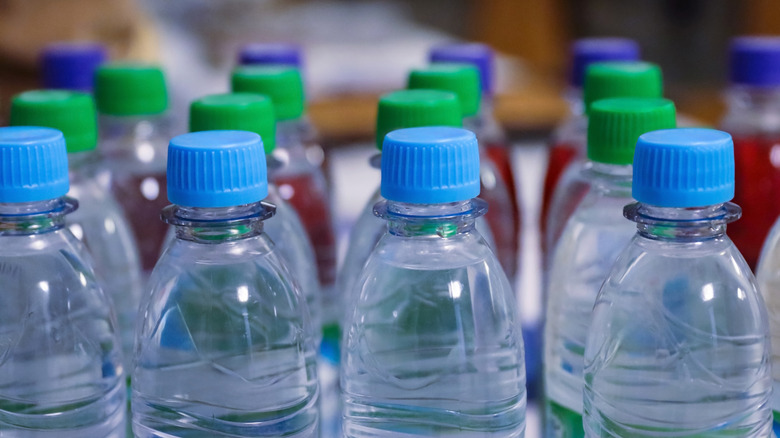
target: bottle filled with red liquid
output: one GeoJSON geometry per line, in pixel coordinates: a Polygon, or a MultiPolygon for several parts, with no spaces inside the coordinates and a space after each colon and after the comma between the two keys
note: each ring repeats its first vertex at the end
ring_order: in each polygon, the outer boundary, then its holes
{"type": "Polygon", "coordinates": [[[167,232],[167,225],[159,220],[161,210],[168,205],[166,173],[167,147],[171,134],[170,121],[166,114],[168,103],[165,80],[162,70],[156,66],[143,64],[114,63],[104,65],[97,70],[95,78],[95,96],[99,117],[99,149],[101,164],[97,180],[110,190],[122,207],[136,238],[145,277],[151,272],[157,260],[167,232]]]}
{"type": "Polygon", "coordinates": [[[780,214],[780,37],[741,37],[733,40],[730,50],[730,87],[726,94],[727,112],[721,124],[721,128],[732,134],[734,142],[736,187],[734,202],[742,207],[742,219],[728,226],[728,234],[742,253],[752,269],[756,268],[762,246],[774,222],[780,214]]]}
{"type": "MultiPolygon", "coordinates": [[[[638,44],[632,40],[621,38],[584,38],[574,42],[571,47],[571,66],[569,78],[569,87],[564,95],[569,105],[569,116],[554,132],[549,151],[548,165],[544,181],[543,192],[541,223],[543,231],[543,236],[554,191],[565,170],[572,161],[584,158],[586,146],[587,118],[585,114],[585,106],[583,102],[583,88],[585,81],[585,74],[587,66],[595,62],[614,61],[635,61],[639,59],[640,53],[638,44]]],[[[543,240],[543,246],[547,243],[543,240]]]]}
{"type": "Polygon", "coordinates": [[[495,241],[494,250],[507,276],[513,279],[517,273],[519,246],[519,211],[512,181],[511,168],[506,146],[502,146],[502,134],[493,118],[479,111],[482,101],[480,70],[472,65],[460,62],[452,63],[436,62],[425,68],[411,70],[407,88],[414,89],[430,89],[454,92],[460,100],[464,127],[475,132],[480,146],[481,189],[480,197],[488,203],[488,210],[485,217],[495,241]],[[499,167],[491,158],[488,151],[488,140],[495,150],[500,147],[504,147],[505,159],[501,162],[504,167],[510,166],[509,181],[505,176],[507,171],[502,172],[499,167]]]}
{"type": "MultiPolygon", "coordinates": [[[[592,103],[602,99],[620,97],[634,97],[657,98],[662,97],[662,87],[661,70],[656,64],[634,61],[610,61],[590,64],[586,71],[583,105],[585,109],[585,116],[579,119],[583,125],[575,128],[587,128],[587,110],[592,103]]],[[[548,198],[547,210],[543,212],[544,226],[543,244],[546,251],[545,261],[548,261],[568,220],[589,189],[589,184],[582,174],[586,161],[585,152],[582,148],[583,144],[577,137],[587,132],[583,131],[571,137],[568,144],[574,154],[569,162],[560,171],[559,179],[553,188],[552,195],[548,198]]],[[[560,163],[550,161],[550,169],[557,170],[560,163]]],[[[552,149],[551,160],[555,157],[555,148],[552,149]]]]}

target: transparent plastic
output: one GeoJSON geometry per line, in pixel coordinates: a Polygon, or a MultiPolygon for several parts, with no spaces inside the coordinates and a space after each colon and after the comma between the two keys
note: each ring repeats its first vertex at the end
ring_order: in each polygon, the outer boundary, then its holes
{"type": "Polygon", "coordinates": [[[524,436],[526,395],[522,336],[512,289],[495,256],[474,226],[476,217],[485,213],[485,201],[474,200],[449,204],[421,205],[379,202],[376,213],[388,221],[388,230],[374,249],[356,286],[360,297],[353,306],[343,357],[341,380],[345,407],[344,435],[349,438],[419,436],[490,437],[520,437],[524,436]]]}
{"type": "Polygon", "coordinates": [[[773,426],[776,436],[780,431],[780,220],[778,220],[773,227],[762,251],[758,268],[756,273],[759,286],[768,309],[772,344],[773,395],[771,404],[773,411],[774,422],[773,426]]]}
{"type": "Polygon", "coordinates": [[[101,290],[83,246],[65,226],[65,216],[77,207],[76,200],[62,198],[47,201],[13,204],[0,204],[0,253],[0,436],[18,438],[38,438],[125,437],[125,382],[120,343],[115,316],[109,299],[101,290]]]}
{"type": "Polygon", "coordinates": [[[753,276],[744,259],[726,234],[726,224],[740,217],[740,208],[731,203],[689,209],[662,208],[636,203],[626,207],[624,215],[637,223],[638,232],[618,259],[597,297],[585,351],[584,424],[587,437],[770,437],[772,433],[770,343],[766,309],[753,276]]]}
{"type": "Polygon", "coordinates": [[[97,178],[100,184],[107,188],[119,203],[130,222],[140,255],[145,280],[151,272],[160,253],[167,231],[167,225],[159,220],[160,211],[168,205],[166,172],[168,143],[171,137],[170,119],[165,116],[125,117],[101,115],[99,121],[101,168],[97,178]]]}
{"type": "Polygon", "coordinates": [[[86,247],[91,257],[95,273],[103,290],[113,301],[118,320],[123,353],[128,365],[132,357],[137,312],[143,289],[139,256],[134,237],[127,219],[118,203],[109,192],[97,183],[95,174],[97,157],[93,152],[69,154],[70,188],[68,195],[79,201],[79,208],[64,219],[70,230],[86,247]]]}
{"type": "Polygon", "coordinates": [[[510,279],[514,280],[518,267],[520,224],[520,214],[516,195],[514,177],[511,170],[511,162],[503,133],[490,112],[483,110],[477,116],[464,119],[464,127],[474,132],[479,141],[480,151],[480,198],[485,200],[489,207],[485,217],[493,236],[500,237],[495,242],[494,249],[504,271],[510,279]],[[501,161],[497,162],[493,160],[493,156],[497,156],[501,161]]]}
{"type": "Polygon", "coordinates": [[[167,247],[153,273],[150,282],[151,294],[143,306],[143,320],[139,326],[132,379],[133,432],[137,438],[185,436],[190,437],[280,436],[300,438],[318,437],[318,391],[316,367],[316,336],[300,289],[273,243],[263,231],[263,221],[273,215],[273,205],[257,203],[232,208],[190,208],[170,206],[163,213],[167,222],[176,226],[176,239],[167,247]]]}
{"type": "Polygon", "coordinates": [[[727,112],[721,124],[722,129],[732,134],[734,142],[736,187],[734,202],[741,206],[743,211],[743,219],[729,226],[729,234],[752,268],[756,267],[762,246],[775,220],[780,214],[780,89],[776,88],[765,89],[740,86],[731,88],[726,95],[727,112]]]}
{"type": "Polygon", "coordinates": [[[569,220],[553,257],[550,269],[544,347],[545,431],[544,436],[548,438],[566,437],[571,438],[582,437],[584,433],[582,425],[582,404],[583,354],[590,325],[591,312],[600,288],[618,256],[627,245],[636,231],[636,225],[623,218],[623,207],[632,202],[631,194],[632,166],[615,166],[588,162],[583,178],[590,182],[590,191],[569,220]]]}

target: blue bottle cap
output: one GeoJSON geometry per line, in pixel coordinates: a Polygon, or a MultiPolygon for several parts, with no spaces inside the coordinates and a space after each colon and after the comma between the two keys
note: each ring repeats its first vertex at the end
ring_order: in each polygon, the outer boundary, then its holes
{"type": "Polygon", "coordinates": [[[634,40],[623,38],[615,38],[601,37],[599,38],[587,38],[576,40],[571,47],[571,58],[570,85],[574,87],[582,87],[585,79],[585,72],[588,65],[595,62],[614,61],[638,61],[641,53],[638,45],[634,40]]]}
{"type": "Polygon", "coordinates": [[[56,129],[24,126],[0,127],[0,203],[11,203],[34,202],[58,198],[66,195],[69,189],[67,151],[63,134],[56,129]]]}
{"type": "Polygon", "coordinates": [[[439,62],[448,63],[465,63],[475,66],[479,71],[482,93],[486,95],[492,95],[494,90],[494,84],[493,80],[495,56],[493,49],[488,45],[477,43],[461,43],[459,44],[447,44],[434,47],[429,51],[429,60],[435,63],[439,62]]]}
{"type": "Polygon", "coordinates": [[[432,204],[464,201],[478,196],[480,192],[479,152],[476,136],[470,131],[461,128],[445,127],[419,127],[396,130],[387,134],[382,148],[381,169],[381,195],[388,200],[416,204],[432,204]]]}
{"type": "Polygon", "coordinates": [[[635,150],[632,195],[637,201],[655,206],[684,208],[691,207],[702,207],[727,202],[734,197],[735,164],[732,138],[728,133],[712,129],[696,128],[684,128],[654,131],[640,135],[635,150]]]}
{"type": "Polygon", "coordinates": [[[252,43],[242,47],[239,53],[239,64],[246,65],[258,64],[263,65],[271,64],[302,68],[303,60],[302,50],[300,46],[290,43],[252,43]]]}
{"type": "Polygon", "coordinates": [[[266,160],[262,141],[259,135],[245,131],[216,130],[195,132],[177,136],[171,140],[168,149],[167,174],[167,187],[168,199],[174,204],[190,207],[214,208],[235,206],[258,202],[268,196],[266,160]]]}
{"type": "Polygon", "coordinates": [[[730,51],[730,79],[732,83],[736,84],[760,87],[771,87],[780,85],[780,37],[740,37],[732,40],[730,51]]]}
{"type": "Polygon", "coordinates": [[[52,89],[63,89],[87,92],[91,92],[93,88],[95,69],[107,60],[107,49],[102,45],[97,43],[61,42],[46,46],[41,53],[40,59],[42,74],[43,88],[52,89]]]}

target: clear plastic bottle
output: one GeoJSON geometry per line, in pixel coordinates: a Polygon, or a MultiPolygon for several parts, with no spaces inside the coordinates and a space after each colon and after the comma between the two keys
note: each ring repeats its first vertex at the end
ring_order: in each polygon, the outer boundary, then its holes
{"type": "Polygon", "coordinates": [[[82,42],[58,42],[45,46],[40,55],[40,67],[42,78],[42,87],[48,89],[59,89],[86,92],[92,92],[94,83],[94,71],[108,59],[106,47],[98,43],[82,42]]]}
{"type": "Polygon", "coordinates": [[[479,192],[479,153],[475,134],[459,128],[427,127],[396,130],[385,137],[382,159],[382,196],[388,200],[377,204],[376,213],[388,221],[388,229],[372,253],[356,286],[358,301],[354,303],[343,355],[341,379],[345,405],[344,435],[351,438],[364,437],[458,436],[463,437],[520,437],[524,436],[526,399],[522,336],[512,289],[495,256],[475,228],[475,218],[485,213],[485,202],[474,198],[479,192]]]}
{"type": "Polygon", "coordinates": [[[143,308],[143,320],[139,325],[133,374],[133,431],[137,437],[184,436],[191,437],[282,436],[299,438],[318,437],[316,341],[305,300],[286,263],[263,230],[264,221],[274,214],[274,206],[259,201],[267,196],[265,156],[260,136],[244,131],[205,131],[176,136],[169,145],[168,196],[174,204],[163,211],[164,220],[176,227],[176,237],[162,255],[150,279],[151,292],[143,308]]]}
{"type": "MultiPolygon", "coordinates": [[[[564,171],[573,160],[585,158],[586,152],[587,120],[583,98],[583,90],[587,66],[595,62],[618,61],[638,61],[640,56],[640,50],[638,45],[635,41],[623,38],[598,37],[575,40],[570,49],[570,57],[569,86],[564,96],[569,105],[569,115],[554,131],[551,142],[549,156],[543,189],[542,214],[542,219],[546,219],[552,197],[559,180],[564,171]]],[[[541,226],[545,226],[544,220],[541,226]]]]}
{"type": "Polygon", "coordinates": [[[780,220],[778,220],[773,227],[763,248],[756,273],[758,283],[769,312],[770,329],[773,355],[772,360],[773,394],[771,404],[773,411],[773,429],[776,436],[780,436],[780,355],[774,352],[780,351],[780,295],[780,247],[780,220]]]}
{"type": "Polygon", "coordinates": [[[582,438],[584,434],[582,423],[582,388],[583,352],[590,323],[591,311],[600,287],[618,256],[636,232],[636,226],[622,217],[623,207],[631,202],[631,185],[633,152],[638,137],[645,132],[675,127],[675,108],[672,102],[664,99],[616,98],[595,102],[591,108],[588,132],[588,157],[583,176],[590,189],[569,220],[553,258],[547,294],[548,300],[545,333],[544,387],[545,391],[545,437],[582,438]]]}
{"type": "Polygon", "coordinates": [[[272,170],[268,178],[276,184],[280,196],[296,210],[307,232],[315,253],[323,306],[322,313],[325,324],[331,321],[335,322],[340,314],[339,301],[334,289],[337,265],[336,240],[332,214],[330,210],[330,194],[321,166],[323,159],[322,149],[314,144],[314,131],[304,114],[304,92],[300,71],[293,67],[271,66],[245,66],[237,68],[232,75],[232,91],[237,92],[246,92],[264,94],[270,97],[273,102],[277,120],[275,157],[282,165],[272,170]]]}
{"type": "Polygon", "coordinates": [[[733,40],[730,51],[731,85],[726,94],[727,112],[721,123],[721,128],[733,135],[735,147],[736,179],[737,183],[734,200],[743,210],[743,219],[729,227],[729,234],[751,267],[755,269],[762,246],[775,220],[780,214],[780,157],[777,146],[780,142],[780,52],[780,37],[743,37],[733,40]]]}
{"type": "Polygon", "coordinates": [[[480,125],[479,111],[481,99],[480,71],[472,65],[436,63],[425,68],[411,70],[408,80],[408,89],[432,89],[454,92],[459,98],[464,119],[464,126],[481,128],[476,132],[480,143],[481,185],[480,197],[488,203],[488,210],[485,217],[493,236],[497,236],[494,249],[505,272],[510,279],[514,279],[518,267],[519,241],[519,213],[516,200],[511,193],[507,182],[487,154],[486,149],[486,139],[479,136],[487,133],[480,125]]]}
{"type": "MultiPolygon", "coordinates": [[[[194,101],[190,107],[189,128],[191,132],[214,130],[242,130],[256,133],[261,136],[269,169],[280,164],[274,160],[272,155],[276,144],[275,136],[276,124],[273,105],[269,97],[251,93],[229,93],[207,96],[194,101]]],[[[279,194],[275,184],[268,183],[268,196],[265,200],[276,207],[274,216],[264,221],[264,231],[274,243],[280,254],[284,257],[304,295],[316,330],[320,330],[320,316],[321,300],[314,252],[305,229],[297,213],[279,194]]]]}
{"type": "Polygon", "coordinates": [[[145,278],[149,275],[157,260],[167,232],[167,225],[159,220],[159,211],[169,204],[166,195],[166,145],[171,135],[169,121],[165,113],[168,104],[165,80],[162,72],[158,67],[142,64],[113,63],[104,65],[97,70],[95,78],[95,96],[99,117],[99,151],[102,159],[97,180],[111,191],[122,207],[135,235],[145,278]]]}
{"type": "Polygon", "coordinates": [[[12,438],[40,438],[123,437],[125,429],[125,389],[120,342],[110,301],[100,288],[85,249],[65,226],[65,216],[77,208],[77,202],[65,196],[69,188],[66,146],[62,132],[49,128],[7,127],[0,130],[0,205],[0,311],[0,436],[12,438]]]}
{"type": "MultiPolygon", "coordinates": [[[[643,62],[629,62],[615,61],[591,63],[585,71],[584,102],[586,114],[593,102],[608,98],[627,97],[658,98],[662,97],[662,77],[660,68],[655,64],[643,62]]],[[[577,145],[577,151],[560,175],[546,210],[543,204],[543,230],[543,246],[546,254],[545,261],[549,264],[549,259],[570,217],[589,189],[588,184],[581,176],[586,162],[584,136],[588,118],[581,118],[583,132],[577,135],[583,135],[582,139],[570,144],[577,145]]]]}
{"type": "Polygon", "coordinates": [[[129,360],[132,356],[137,311],[143,287],[141,280],[140,261],[134,238],[128,222],[117,202],[107,190],[98,184],[96,177],[97,156],[94,150],[97,142],[96,117],[93,99],[85,94],[66,91],[42,90],[22,93],[14,97],[11,107],[10,125],[47,126],[63,132],[68,152],[70,189],[67,195],[79,200],[79,208],[66,216],[65,221],[69,229],[86,247],[90,254],[96,275],[103,291],[112,299],[118,318],[120,335],[125,358],[129,360]]]}
{"type": "Polygon", "coordinates": [[[728,202],[734,195],[734,159],[732,138],[724,132],[707,129],[658,130],[640,136],[635,152],[632,196],[639,202],[625,207],[624,216],[637,223],[638,232],[619,257],[599,292],[585,349],[584,392],[584,425],[587,437],[770,437],[772,433],[770,345],[767,311],[748,265],[726,234],[726,224],[739,218],[740,207],[728,202]]]}

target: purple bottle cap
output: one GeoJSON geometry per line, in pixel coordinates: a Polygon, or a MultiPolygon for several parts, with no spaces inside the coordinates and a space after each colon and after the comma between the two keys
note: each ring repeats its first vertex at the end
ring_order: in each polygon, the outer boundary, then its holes
{"type": "Polygon", "coordinates": [[[739,37],[732,40],[730,51],[730,81],[735,84],[764,87],[780,86],[780,37],[754,36],[752,37],[739,37]]]}
{"type": "Polygon", "coordinates": [[[429,51],[429,58],[430,62],[459,63],[465,63],[474,65],[479,70],[480,76],[481,87],[483,94],[492,95],[494,90],[493,80],[495,55],[493,49],[488,45],[477,43],[458,43],[454,44],[447,44],[434,47],[429,51]]]}
{"type": "Polygon", "coordinates": [[[571,60],[570,85],[579,88],[584,85],[585,72],[588,65],[595,62],[612,61],[638,61],[641,53],[638,44],[633,40],[624,38],[604,37],[598,37],[596,38],[585,38],[577,40],[571,45],[571,60]]]}
{"type": "Polygon", "coordinates": [[[298,45],[290,43],[252,43],[242,47],[239,53],[239,64],[244,65],[261,64],[259,65],[271,64],[275,64],[295,67],[301,70],[303,62],[302,48],[298,45]]]}
{"type": "Polygon", "coordinates": [[[40,59],[43,83],[43,87],[49,89],[64,89],[78,91],[91,92],[93,88],[93,78],[95,69],[107,60],[107,52],[106,47],[98,43],[82,42],[60,42],[46,46],[41,53],[40,59]]]}

